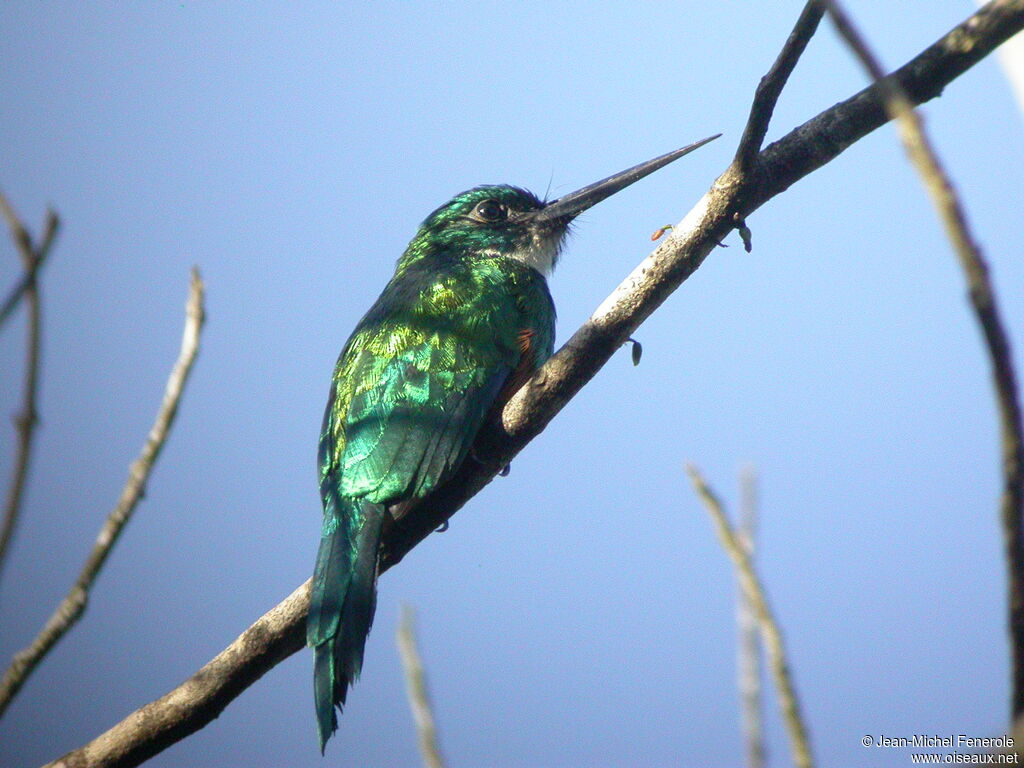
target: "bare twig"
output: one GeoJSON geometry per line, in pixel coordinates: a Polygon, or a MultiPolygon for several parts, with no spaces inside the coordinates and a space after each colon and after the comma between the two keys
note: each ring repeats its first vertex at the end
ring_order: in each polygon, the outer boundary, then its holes
{"type": "Polygon", "coordinates": [[[11,289],[0,307],[0,327],[12,315],[14,310],[30,289],[36,285],[39,268],[41,264],[40,260],[36,260],[31,268],[25,271],[11,289]]]}
{"type": "MultiPolygon", "coordinates": [[[[737,621],[739,633],[738,654],[738,684],[741,700],[742,727],[746,750],[748,768],[763,768],[765,761],[765,749],[761,697],[761,650],[755,609],[745,590],[740,589],[737,596],[737,621]]],[[[746,467],[741,471],[740,480],[741,497],[739,529],[737,533],[737,542],[753,564],[757,524],[757,502],[756,473],[752,467],[746,467]]]]}
{"type": "MultiPolygon", "coordinates": [[[[477,439],[494,454],[491,463],[465,462],[454,478],[411,514],[396,522],[383,544],[382,570],[386,570],[450,517],[520,451],[596,373],[635,330],[705,259],[735,226],[734,213],[748,215],[888,120],[877,89],[871,87],[828,109],[763,150],[749,173],[740,175],[730,166],[691,212],[598,308],[594,314],[505,407],[501,425],[488,425],[477,439]]],[[[91,742],[59,759],[53,766],[133,766],[206,725],[243,690],[277,662],[303,647],[303,624],[308,606],[308,581],[173,692],[141,708],[91,742]]],[[[901,68],[897,74],[905,91],[917,104],[935,97],[943,88],[1024,26],[1024,0],[994,0],[901,68]]]]}
{"type": "Polygon", "coordinates": [[[49,651],[72,627],[84,612],[92,585],[143,494],[151,471],[165,443],[172,425],[191,369],[197,354],[204,316],[203,301],[203,285],[197,269],[193,269],[188,300],[186,306],[186,318],[180,353],[168,380],[162,404],[140,455],[131,466],[128,479],[117,503],[105,522],[76,582],[32,643],[15,655],[0,684],[0,716],[4,712],[12,699],[32,672],[49,651]]]}
{"type": "Polygon", "coordinates": [[[412,608],[404,605],[396,637],[406,680],[407,695],[416,725],[419,748],[426,768],[444,768],[444,762],[438,745],[436,729],[421,659],[417,646],[412,608]]]}
{"type": "Polygon", "coordinates": [[[746,125],[733,161],[741,172],[748,170],[761,148],[779,97],[799,59],[816,30],[824,12],[824,8],[818,0],[808,0],[783,47],[769,71],[759,82],[746,125]]]}
{"type": "Polygon", "coordinates": [[[790,673],[781,632],[768,604],[763,587],[746,552],[738,540],[723,511],[721,503],[694,466],[688,464],[686,469],[696,492],[701,499],[716,526],[716,531],[723,546],[733,561],[741,587],[750,602],[756,616],[777,689],[780,707],[790,737],[794,763],[800,768],[810,768],[813,764],[807,734],[794,685],[790,673]]]}
{"type": "Polygon", "coordinates": [[[898,122],[901,139],[908,155],[917,169],[937,211],[965,275],[971,304],[985,341],[990,359],[1000,421],[1003,483],[1000,507],[1008,574],[1008,607],[1012,662],[1011,716],[1015,719],[1024,712],[1024,519],[1024,431],[1010,344],[999,313],[986,262],[970,230],[965,213],[924,129],[923,122],[899,84],[888,77],[849,18],[835,0],[825,0],[837,29],[881,90],[890,113],[898,122]]]}
{"type": "Polygon", "coordinates": [[[59,226],[59,219],[52,210],[48,209],[42,242],[35,247],[27,230],[4,195],[0,192],[0,211],[7,222],[23,263],[24,275],[13,293],[5,302],[0,320],[1,325],[21,297],[25,297],[28,307],[28,335],[25,372],[24,397],[21,413],[16,417],[18,445],[11,483],[8,490],[0,533],[0,576],[20,514],[24,490],[27,480],[34,432],[38,419],[36,403],[38,390],[41,338],[41,304],[37,281],[37,275],[51,249],[59,226]]]}

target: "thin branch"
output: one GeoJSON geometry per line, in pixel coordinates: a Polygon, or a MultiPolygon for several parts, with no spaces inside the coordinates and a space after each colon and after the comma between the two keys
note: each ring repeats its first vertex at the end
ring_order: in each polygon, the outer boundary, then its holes
{"type": "Polygon", "coordinates": [[[31,268],[26,270],[11,289],[0,307],[0,326],[2,326],[13,313],[18,304],[36,284],[38,273],[42,264],[42,260],[36,260],[31,268]]]}
{"type": "Polygon", "coordinates": [[[27,480],[33,439],[38,417],[36,403],[38,390],[41,341],[41,303],[36,276],[50,251],[59,226],[59,219],[52,210],[48,209],[42,242],[35,247],[27,230],[4,195],[0,192],[0,211],[6,220],[21,257],[24,274],[16,290],[5,303],[0,323],[8,316],[21,297],[25,297],[28,307],[28,338],[26,350],[25,378],[22,410],[15,420],[18,434],[18,445],[11,483],[8,490],[0,533],[0,576],[20,515],[24,490],[27,480]]]}
{"type": "MultiPolygon", "coordinates": [[[[594,314],[505,407],[501,424],[486,426],[477,442],[488,447],[492,458],[486,463],[466,461],[454,478],[415,510],[395,523],[384,542],[381,569],[387,570],[450,517],[520,451],[594,375],[635,330],[703,261],[736,225],[734,214],[748,215],[888,120],[877,89],[873,86],[832,107],[763,150],[748,174],[728,168],[689,214],[598,308],[594,314]]],[[[202,669],[171,692],[135,712],[96,739],[52,764],[78,768],[97,766],[134,766],[206,725],[243,690],[277,662],[302,648],[309,586],[306,582],[202,669]]],[[[927,101],[1024,26],[1024,0],[994,0],[897,71],[901,85],[915,103],[927,101]]]]}
{"type": "Polygon", "coordinates": [[[817,28],[825,10],[819,0],[808,0],[783,47],[769,71],[760,81],[755,93],[748,120],[734,158],[739,172],[745,172],[750,168],[762,146],[778,99],[799,59],[817,28]]]}
{"type": "MultiPolygon", "coordinates": [[[[738,654],[738,684],[741,701],[742,726],[748,768],[763,768],[766,759],[763,725],[761,693],[761,648],[758,636],[758,626],[755,608],[746,591],[740,588],[737,596],[738,654]]],[[[756,474],[751,466],[741,470],[740,481],[741,496],[739,529],[735,538],[752,564],[754,557],[758,512],[756,474]]]]}
{"type": "Polygon", "coordinates": [[[734,564],[741,588],[749,601],[757,618],[762,640],[767,652],[779,699],[779,704],[790,738],[794,763],[800,768],[810,768],[813,764],[808,738],[795,688],[790,673],[781,631],[771,611],[762,585],[747,554],[737,538],[723,511],[721,503],[694,466],[688,464],[686,469],[696,492],[704,504],[714,523],[720,540],[734,564]]]}
{"type": "Polygon", "coordinates": [[[899,84],[885,77],[883,69],[836,0],[825,0],[836,27],[884,95],[888,111],[898,122],[901,139],[931,198],[965,275],[971,304],[985,341],[990,360],[1000,421],[1002,466],[1002,490],[1000,513],[1007,564],[1009,625],[1012,662],[1011,716],[1014,720],[1024,712],[1024,519],[1024,430],[1009,339],[1005,331],[989,276],[988,266],[971,232],[965,213],[926,133],[921,119],[899,84]]]}
{"type": "Polygon", "coordinates": [[[0,684],[0,716],[4,712],[14,696],[47,653],[72,627],[84,612],[92,585],[144,492],[151,471],[166,441],[199,347],[200,333],[204,318],[203,299],[203,285],[197,269],[192,269],[186,317],[180,353],[169,377],[161,406],[140,455],[130,467],[129,476],[117,503],[105,522],[76,582],[31,644],[15,655],[0,684]]]}
{"type": "Polygon", "coordinates": [[[413,610],[404,605],[396,635],[397,643],[406,679],[407,695],[416,725],[419,748],[426,768],[444,768],[444,763],[437,740],[436,728],[415,632],[413,610]]]}

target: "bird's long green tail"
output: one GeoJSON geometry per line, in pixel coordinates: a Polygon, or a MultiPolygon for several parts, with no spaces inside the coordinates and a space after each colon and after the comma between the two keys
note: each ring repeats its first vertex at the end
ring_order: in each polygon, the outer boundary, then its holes
{"type": "Polygon", "coordinates": [[[307,644],[315,649],[314,691],[321,752],[337,727],[336,707],[340,710],[345,702],[348,688],[359,678],[366,638],[370,630],[376,603],[376,584],[378,569],[378,555],[385,510],[383,506],[363,500],[343,499],[331,490],[326,495],[324,527],[312,583],[310,608],[307,625],[307,644]]]}

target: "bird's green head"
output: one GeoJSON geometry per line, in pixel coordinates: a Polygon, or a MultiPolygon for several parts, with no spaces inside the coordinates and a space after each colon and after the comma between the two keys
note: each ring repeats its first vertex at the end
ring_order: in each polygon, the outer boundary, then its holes
{"type": "Polygon", "coordinates": [[[638,165],[550,202],[543,201],[529,191],[509,185],[479,186],[459,194],[427,216],[399,263],[399,271],[413,262],[432,254],[445,254],[458,257],[483,258],[510,257],[527,265],[546,275],[553,268],[572,222],[580,213],[609,196],[717,137],[704,140],[638,165]]]}
{"type": "Polygon", "coordinates": [[[410,247],[410,251],[425,247],[482,258],[505,256],[515,258],[545,274],[551,270],[569,227],[570,220],[540,220],[537,215],[546,204],[529,191],[513,186],[479,186],[459,194],[430,214],[422,224],[410,247]]]}

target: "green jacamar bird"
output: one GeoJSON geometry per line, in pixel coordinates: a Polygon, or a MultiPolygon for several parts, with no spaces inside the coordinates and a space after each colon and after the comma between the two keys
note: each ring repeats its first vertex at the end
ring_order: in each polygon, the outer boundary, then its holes
{"type": "Polygon", "coordinates": [[[710,138],[648,161],[546,204],[527,190],[511,186],[480,186],[455,196],[428,216],[397,263],[394,276],[346,342],[335,367],[318,447],[319,481],[324,513],[322,536],[314,572],[306,642],[315,649],[314,688],[321,751],[337,727],[336,711],[344,705],[348,688],[360,674],[365,642],[375,609],[379,554],[383,527],[397,506],[414,504],[452,476],[468,455],[481,425],[549,358],[553,350],[555,310],[546,282],[573,219],[589,207],[711,140],[710,138]]]}

